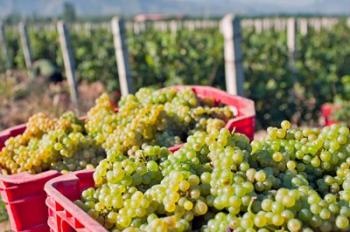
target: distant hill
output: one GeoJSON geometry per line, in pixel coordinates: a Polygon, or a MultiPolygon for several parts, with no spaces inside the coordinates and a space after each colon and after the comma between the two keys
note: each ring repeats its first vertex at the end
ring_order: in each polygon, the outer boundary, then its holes
{"type": "Polygon", "coordinates": [[[253,15],[259,14],[296,13],[314,13],[331,14],[348,14],[350,10],[350,1],[348,0],[252,0],[0,0],[0,18],[12,13],[16,13],[27,16],[31,15],[46,16],[58,16],[62,11],[62,6],[64,2],[70,2],[74,4],[78,15],[89,16],[118,15],[122,14],[128,16],[143,12],[147,13],[156,12],[160,13],[179,14],[209,16],[216,16],[228,13],[237,13],[253,15]]]}

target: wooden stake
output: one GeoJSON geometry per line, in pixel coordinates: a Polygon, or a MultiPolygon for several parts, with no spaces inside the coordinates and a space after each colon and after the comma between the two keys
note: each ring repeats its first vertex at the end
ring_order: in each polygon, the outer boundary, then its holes
{"type": "Polygon", "coordinates": [[[127,46],[125,40],[125,29],[123,20],[122,20],[117,17],[116,17],[114,18],[113,18],[111,23],[113,36],[114,40],[115,53],[118,70],[119,82],[122,96],[123,95],[124,96],[128,94],[133,92],[133,84],[129,69],[128,60],[128,51],[127,46]]]}
{"type": "Polygon", "coordinates": [[[2,52],[5,63],[5,68],[7,69],[11,68],[11,63],[8,50],[7,47],[7,43],[5,33],[5,29],[3,24],[1,22],[0,25],[0,48],[2,52]]]}
{"type": "Polygon", "coordinates": [[[257,33],[261,33],[263,28],[262,27],[262,23],[261,19],[255,19],[254,22],[255,32],[257,33]]]}
{"type": "Polygon", "coordinates": [[[294,63],[295,56],[296,42],[296,22],[294,18],[289,18],[287,23],[287,44],[289,52],[289,55],[292,62],[294,63]]]}
{"type": "Polygon", "coordinates": [[[170,30],[173,37],[176,37],[177,30],[178,26],[177,21],[173,20],[170,22],[170,30]]]}
{"type": "Polygon", "coordinates": [[[305,36],[306,34],[307,36],[308,30],[308,23],[307,19],[302,19],[298,22],[300,22],[300,31],[301,35],[305,36]]]}
{"type": "Polygon", "coordinates": [[[64,22],[60,21],[57,23],[57,27],[59,35],[59,40],[62,52],[66,75],[70,89],[70,94],[71,100],[75,107],[79,110],[79,96],[75,74],[75,64],[71,46],[70,41],[69,32],[64,22]]]}
{"type": "Polygon", "coordinates": [[[243,95],[243,87],[244,79],[242,63],[242,56],[240,44],[241,42],[241,34],[240,19],[231,15],[226,15],[222,20],[222,31],[224,38],[224,48],[225,66],[225,70],[226,88],[229,93],[235,95],[243,95]]]}
{"type": "Polygon", "coordinates": [[[25,22],[20,22],[19,25],[19,30],[20,38],[24,56],[26,66],[27,70],[29,70],[31,73],[32,65],[32,57],[30,44],[27,30],[27,26],[25,22]]]}
{"type": "Polygon", "coordinates": [[[320,32],[322,28],[321,27],[321,22],[320,18],[316,18],[315,21],[315,28],[314,28],[316,32],[320,32]]]}

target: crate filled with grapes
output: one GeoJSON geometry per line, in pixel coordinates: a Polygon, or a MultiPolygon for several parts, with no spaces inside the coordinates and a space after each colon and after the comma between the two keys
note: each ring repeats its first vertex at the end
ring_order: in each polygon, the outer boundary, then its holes
{"type": "Polygon", "coordinates": [[[11,224],[12,230],[19,231],[33,229],[44,231],[48,229],[46,221],[47,219],[47,209],[44,202],[46,195],[43,189],[45,183],[50,179],[68,171],[73,171],[88,168],[92,169],[95,166],[105,157],[105,152],[86,132],[84,125],[84,121],[80,119],[73,113],[67,112],[59,118],[54,118],[42,113],[35,114],[28,120],[27,124],[12,128],[2,132],[2,137],[5,141],[0,152],[0,167],[2,173],[0,177],[0,191],[2,199],[6,205],[7,210],[11,224]],[[36,214],[31,213],[34,207],[36,210],[36,214]]]}
{"type": "Polygon", "coordinates": [[[95,106],[88,112],[86,126],[88,133],[92,135],[98,143],[104,147],[107,152],[114,152],[119,149],[123,151],[140,147],[143,143],[154,145],[159,145],[167,147],[177,146],[186,141],[187,137],[197,131],[204,131],[209,124],[213,127],[219,127],[223,126],[231,130],[245,134],[251,139],[253,138],[255,126],[255,113],[254,102],[248,99],[237,96],[232,96],[225,92],[215,88],[203,86],[176,86],[158,90],[154,90],[149,88],[142,88],[134,95],[129,95],[121,99],[118,106],[118,112],[113,112],[108,96],[104,95],[99,98],[95,106]]]}
{"type": "Polygon", "coordinates": [[[26,124],[2,132],[0,138],[0,166],[2,174],[0,178],[0,191],[9,213],[12,229],[18,231],[33,228],[39,228],[48,229],[46,222],[47,214],[47,209],[44,203],[45,194],[42,186],[50,179],[62,174],[78,170],[93,169],[104,158],[113,156],[119,152],[126,152],[131,155],[145,146],[152,145],[159,145],[167,148],[171,151],[176,151],[186,141],[187,137],[199,131],[204,131],[208,129],[225,127],[247,135],[252,138],[254,132],[255,118],[254,103],[248,99],[230,95],[216,88],[197,86],[178,86],[157,90],[146,88],[140,90],[134,95],[129,95],[122,98],[117,110],[106,94],[96,100],[96,104],[83,119],[77,117],[74,113],[68,112],[58,118],[54,118],[42,113],[38,113],[30,118],[26,124]],[[40,213],[27,217],[28,213],[35,206],[40,213]]]}
{"type": "Polygon", "coordinates": [[[288,121],[283,121],[280,128],[269,128],[265,139],[250,141],[243,135],[230,131],[225,128],[209,128],[205,131],[197,131],[190,135],[184,145],[172,154],[164,147],[153,145],[144,146],[133,152],[118,152],[108,157],[99,164],[95,171],[83,171],[52,179],[44,187],[48,195],[47,202],[50,213],[49,223],[51,230],[56,232],[71,231],[101,232],[106,231],[201,231],[206,232],[229,231],[289,231],[293,232],[304,231],[349,231],[350,209],[350,135],[348,127],[336,125],[321,128],[292,128],[288,121]]]}
{"type": "Polygon", "coordinates": [[[107,158],[101,162],[95,171],[87,171],[74,173],[51,180],[46,184],[45,189],[48,195],[47,203],[50,213],[49,224],[52,231],[67,231],[80,229],[86,231],[115,231],[127,229],[132,231],[132,227],[139,228],[144,231],[158,231],[160,225],[164,232],[170,226],[174,229],[178,228],[183,231],[193,230],[192,219],[200,229],[209,208],[206,198],[211,190],[210,182],[216,178],[217,182],[216,191],[222,187],[220,177],[221,167],[215,170],[216,176],[212,176],[211,162],[223,163],[228,161],[227,165],[234,165],[245,160],[250,145],[247,137],[238,133],[231,134],[229,130],[223,127],[219,128],[208,127],[206,131],[196,131],[190,136],[185,144],[172,154],[167,148],[154,145],[148,145],[143,147],[131,154],[129,152],[119,153],[107,158]],[[212,144],[211,149],[222,149],[226,143],[231,145],[227,152],[237,154],[236,160],[227,160],[227,155],[219,156],[210,151],[208,144],[212,144]],[[95,197],[102,200],[95,202],[95,197]],[[132,214],[128,213],[131,209],[132,214]]]}

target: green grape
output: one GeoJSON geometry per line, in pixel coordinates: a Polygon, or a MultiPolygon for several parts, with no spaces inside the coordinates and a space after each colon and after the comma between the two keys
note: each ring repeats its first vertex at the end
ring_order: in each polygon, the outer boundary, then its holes
{"type": "Polygon", "coordinates": [[[287,224],[288,228],[291,232],[295,232],[300,231],[300,230],[302,227],[302,223],[297,219],[293,219],[295,218],[291,219],[290,219],[287,224]]]}
{"type": "Polygon", "coordinates": [[[347,218],[344,216],[338,216],[336,219],[336,226],[340,229],[345,229],[349,227],[349,222],[348,218],[347,218]]]}

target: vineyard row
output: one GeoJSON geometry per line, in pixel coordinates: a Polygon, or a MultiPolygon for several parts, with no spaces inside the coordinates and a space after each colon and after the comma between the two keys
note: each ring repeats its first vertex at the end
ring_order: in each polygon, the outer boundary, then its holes
{"type": "MultiPolygon", "coordinates": [[[[14,62],[19,67],[26,56],[32,59],[48,58],[71,72],[65,76],[76,75],[89,79],[108,81],[107,86],[121,87],[117,80],[122,77],[123,70],[118,70],[115,59],[117,50],[121,51],[124,66],[130,67],[124,79],[130,89],[127,77],[129,75],[135,89],[147,85],[158,83],[162,85],[181,84],[203,84],[217,86],[221,88],[238,86],[229,91],[244,90],[244,95],[255,100],[258,114],[258,121],[265,123],[278,122],[278,118],[289,118],[297,111],[302,112],[306,110],[315,118],[315,113],[322,102],[329,101],[343,84],[340,77],[349,73],[347,67],[350,53],[347,48],[349,30],[346,24],[334,23],[341,20],[330,18],[327,26],[326,19],[320,20],[322,27],[319,32],[318,27],[309,26],[306,34],[302,27],[302,19],[289,18],[281,21],[287,30],[259,30],[254,24],[247,26],[247,19],[228,18],[227,25],[219,32],[218,27],[204,28],[202,30],[178,29],[175,34],[171,31],[158,31],[154,28],[148,28],[136,35],[127,21],[125,30],[119,30],[123,33],[110,33],[111,24],[107,27],[76,31],[73,25],[58,24],[66,30],[55,30],[48,33],[44,30],[38,30],[37,25],[28,25],[30,31],[26,32],[26,25],[22,24],[22,33],[18,33],[22,38],[22,45],[16,48],[17,35],[9,34],[13,28],[5,26],[5,31],[9,53],[10,64],[14,62]],[[115,37],[119,35],[124,40],[124,46],[117,45],[115,37]],[[72,53],[70,62],[63,62],[64,55],[60,51],[67,54],[72,53]],[[64,36],[65,40],[57,40],[62,31],[71,36],[64,36]],[[292,91],[297,98],[288,99],[292,91]],[[237,50],[241,50],[242,56],[237,55],[237,50]],[[246,77],[245,81],[241,78],[242,74],[246,77]],[[235,22],[239,26],[234,29],[235,22]],[[26,43],[29,49],[24,49],[26,43]],[[316,97],[317,103],[313,103],[316,97]]],[[[263,18],[261,25],[268,25],[263,18]]],[[[310,117],[303,114],[295,117],[310,117]]],[[[313,19],[308,19],[307,24],[311,23],[313,19]]],[[[259,22],[256,18],[250,22],[259,22]]],[[[156,25],[156,23],[146,25],[156,25]]]]}
{"type": "MultiPolygon", "coordinates": [[[[125,32],[124,26],[135,33],[143,31],[150,27],[157,30],[164,31],[169,30],[175,32],[179,29],[186,28],[190,30],[216,27],[220,26],[225,38],[225,62],[226,82],[226,86],[229,93],[243,95],[243,73],[241,59],[240,39],[241,27],[253,27],[258,34],[263,30],[269,29],[282,30],[287,27],[288,42],[287,42],[290,55],[291,63],[293,63],[295,50],[295,36],[297,24],[300,28],[300,30],[303,35],[307,34],[309,25],[318,31],[323,27],[330,28],[340,21],[336,18],[303,18],[296,20],[293,18],[283,19],[279,18],[261,19],[246,19],[241,21],[237,18],[227,18],[233,16],[226,16],[226,20],[222,20],[220,25],[218,21],[212,20],[164,21],[156,21],[151,23],[143,22],[129,22],[125,23],[117,18],[113,19],[110,26],[105,23],[97,24],[97,26],[112,30],[114,36],[115,52],[117,60],[119,79],[122,95],[128,94],[133,87],[128,68],[128,58],[127,49],[124,42],[125,32]]],[[[71,86],[71,94],[73,102],[78,106],[78,95],[76,86],[74,60],[71,49],[68,29],[63,22],[58,22],[57,26],[60,36],[60,42],[63,54],[66,73],[68,79],[71,86]]],[[[30,70],[32,66],[32,58],[30,44],[27,31],[26,24],[22,22],[18,25],[20,33],[22,45],[27,69],[30,70]]],[[[1,24],[0,35],[0,41],[3,52],[8,64],[10,63],[7,50],[6,39],[4,35],[4,28],[1,24]]],[[[96,24],[86,23],[84,24],[72,24],[73,30],[79,30],[83,27],[90,31],[96,24]]],[[[51,30],[55,29],[53,24],[37,24],[38,28],[42,27],[51,30]]],[[[350,25],[350,17],[346,22],[350,25]]]]}

